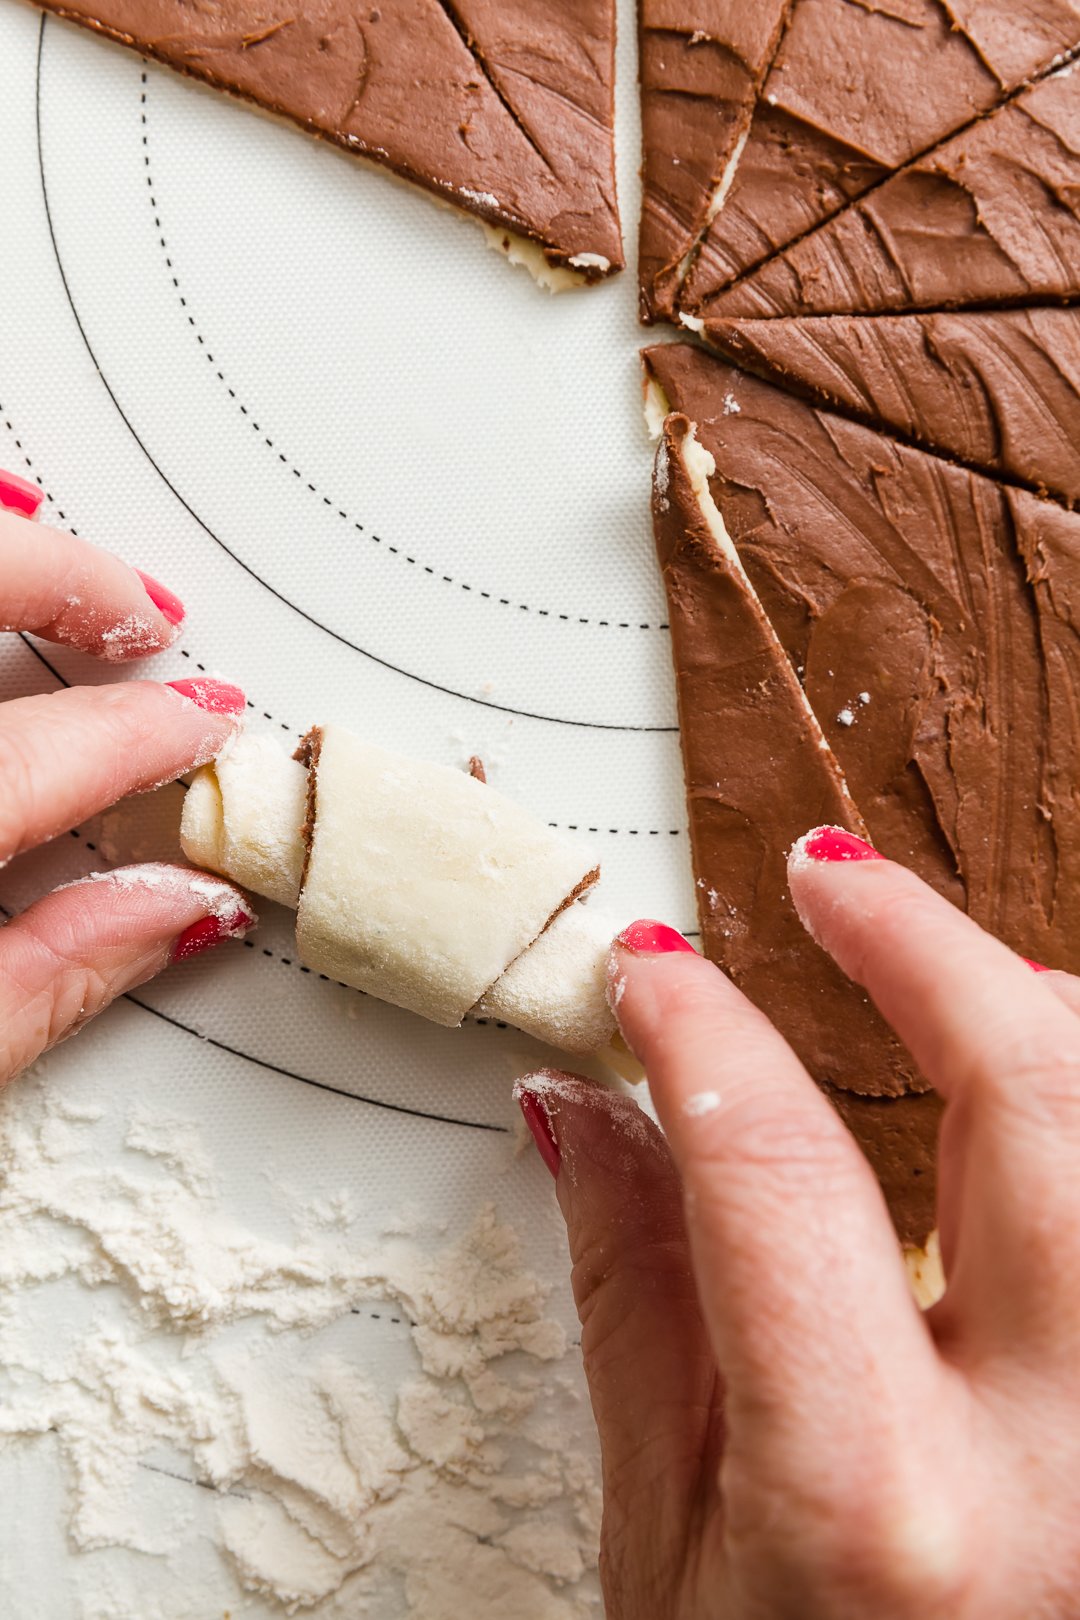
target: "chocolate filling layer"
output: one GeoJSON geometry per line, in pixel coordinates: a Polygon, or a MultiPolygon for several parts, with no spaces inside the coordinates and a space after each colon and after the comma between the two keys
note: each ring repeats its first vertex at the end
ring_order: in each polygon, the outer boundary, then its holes
{"type": "Polygon", "coordinates": [[[292,7],[251,0],[64,0],[47,8],[225,91],[236,93],[351,152],[384,165],[456,207],[537,243],[551,264],[571,267],[591,281],[623,265],[615,189],[613,136],[614,0],[548,0],[542,5],[513,0],[311,0],[292,7]]]}

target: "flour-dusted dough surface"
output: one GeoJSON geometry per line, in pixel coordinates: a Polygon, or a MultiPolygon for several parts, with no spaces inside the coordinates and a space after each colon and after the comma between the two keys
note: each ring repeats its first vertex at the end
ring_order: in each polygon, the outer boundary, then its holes
{"type": "Polygon", "coordinates": [[[255,734],[242,734],[231,742],[215,762],[198,770],[186,795],[181,825],[182,848],[190,860],[230,878],[259,895],[295,909],[298,903],[305,851],[302,836],[307,800],[307,771],[269,738],[255,734]]]}
{"type": "Polygon", "coordinates": [[[597,1052],[610,1042],[616,1031],[606,994],[607,960],[619,923],[590,903],[576,902],[561,912],[546,930],[506,971],[484,996],[476,1008],[477,1014],[502,1020],[568,1053],[597,1052]]]}
{"type": "MultiPolygon", "coordinates": [[[[512,953],[463,1010],[505,1022],[567,1053],[594,1053],[609,1047],[617,1028],[606,998],[606,961],[619,921],[593,904],[565,902],[597,877],[588,848],[561,838],[488,787],[443,767],[427,766],[375,751],[343,732],[354,770],[368,757],[369,773],[383,778],[378,792],[354,797],[346,770],[329,789],[333,840],[319,839],[320,890],[308,915],[308,965],[430,1017],[424,1008],[446,993],[424,994],[422,1007],[373,987],[368,954],[353,952],[373,917],[371,874],[383,870],[379,888],[383,931],[395,935],[410,985],[422,971],[446,967],[448,934],[459,964],[475,938],[480,953],[459,983],[455,1009],[504,949],[512,953]],[[474,822],[471,840],[450,857],[450,824],[428,837],[447,793],[456,828],[474,822]],[[395,904],[385,878],[388,867],[403,882],[397,893],[408,898],[393,927],[386,919],[395,904]],[[438,890],[423,887],[427,864],[416,855],[434,851],[440,867],[438,890]],[[405,815],[405,795],[425,800],[421,814],[405,815]],[[402,944],[406,920],[418,930],[418,946],[402,944]],[[470,783],[464,807],[454,795],[463,782],[470,783]],[[490,841],[511,836],[493,856],[490,841]],[[452,914],[437,913],[436,891],[452,914]],[[437,939],[434,951],[423,942],[431,934],[437,939]]],[[[185,800],[181,829],[183,850],[189,859],[295,910],[299,902],[306,850],[308,770],[269,738],[242,734],[211,764],[197,771],[185,800]]],[[[326,792],[315,803],[320,821],[328,814],[326,792]]]]}
{"type": "Polygon", "coordinates": [[[328,725],[310,733],[310,849],[298,909],[297,940],[301,957],[311,967],[443,1025],[455,1027],[569,900],[596,882],[599,870],[590,851],[548,829],[519,806],[459,770],[397,756],[365,742],[338,725],[328,725]]]}

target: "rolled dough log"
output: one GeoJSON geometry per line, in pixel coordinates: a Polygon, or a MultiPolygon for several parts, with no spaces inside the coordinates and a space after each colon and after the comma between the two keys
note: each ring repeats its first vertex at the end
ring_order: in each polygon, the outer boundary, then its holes
{"type": "Polygon", "coordinates": [[[491,788],[464,773],[387,753],[334,726],[316,728],[304,742],[306,764],[291,758],[270,738],[242,734],[211,764],[197,772],[186,796],[180,838],[188,858],[298,912],[297,949],[306,966],[446,1025],[458,1025],[467,1012],[501,1020],[569,1053],[599,1052],[611,1044],[616,1026],[606,1000],[606,959],[618,922],[580,901],[600,874],[589,849],[558,835],[491,788]]]}
{"type": "Polygon", "coordinates": [[[537,939],[560,910],[594,884],[600,874],[591,853],[538,822],[522,808],[462,771],[398,756],[366,743],[340,726],[316,727],[305,740],[309,787],[308,859],[301,890],[297,926],[298,949],[308,965],[448,1027],[456,1027],[517,957],[537,939]]]}
{"type": "Polygon", "coordinates": [[[255,893],[294,909],[298,906],[305,853],[302,831],[307,811],[308,778],[305,767],[282,750],[268,737],[242,733],[212,764],[197,771],[186,795],[181,828],[182,845],[186,856],[196,864],[227,876],[255,893]]]}

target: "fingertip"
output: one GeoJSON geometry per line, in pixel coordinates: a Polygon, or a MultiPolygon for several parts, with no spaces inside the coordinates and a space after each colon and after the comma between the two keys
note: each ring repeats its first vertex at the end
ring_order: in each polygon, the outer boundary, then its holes
{"type": "Polygon", "coordinates": [[[616,938],[615,946],[636,956],[658,956],[672,954],[699,954],[687,938],[668,924],[651,919],[640,919],[625,927],[616,938]]]}
{"type": "Polygon", "coordinates": [[[174,631],[172,639],[174,639],[185,617],[185,608],[179,597],[160,582],[142,570],[137,568],[133,571],[138,575],[151,602],[174,631]]]}
{"type": "Polygon", "coordinates": [[[523,1118],[543,1162],[553,1177],[557,1179],[561,1165],[561,1153],[548,1108],[543,1095],[543,1088],[546,1076],[534,1075],[515,1082],[513,1095],[520,1108],[523,1118]]]}
{"type": "Polygon", "coordinates": [[[177,694],[186,701],[212,715],[228,719],[237,719],[244,714],[247,704],[245,693],[240,687],[214,678],[204,677],[195,679],[186,679],[165,683],[167,689],[177,694]]]}
{"type": "Polygon", "coordinates": [[[41,488],[16,474],[0,469],[0,508],[29,519],[33,519],[37,517],[45,495],[41,488]]]}
{"type": "Polygon", "coordinates": [[[513,1092],[543,1161],[557,1179],[561,1201],[572,1198],[583,1182],[634,1179],[635,1161],[641,1150],[663,1145],[661,1133],[633,1098],[618,1090],[571,1072],[546,1067],[516,1081],[513,1092]]]}

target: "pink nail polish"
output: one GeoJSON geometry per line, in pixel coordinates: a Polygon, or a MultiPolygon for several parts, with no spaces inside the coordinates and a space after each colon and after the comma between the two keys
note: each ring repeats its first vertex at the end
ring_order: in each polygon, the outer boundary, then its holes
{"type": "Polygon", "coordinates": [[[247,706],[245,696],[240,688],[227,683],[207,678],[166,683],[173,690],[207,712],[219,715],[241,715],[247,706]]]}
{"type": "Polygon", "coordinates": [[[174,963],[179,963],[212,948],[226,939],[243,937],[255,921],[253,915],[240,906],[223,917],[209,915],[193,924],[180,935],[174,944],[170,960],[174,963]]]}
{"type": "Polygon", "coordinates": [[[0,507],[32,519],[37,513],[44,498],[42,490],[34,484],[12,473],[0,470],[0,507]]]}
{"type": "Polygon", "coordinates": [[[807,857],[818,862],[847,862],[885,859],[868,842],[839,827],[825,826],[813,830],[805,836],[796,847],[807,857]]]}
{"type": "Polygon", "coordinates": [[[643,918],[631,924],[617,936],[617,943],[636,955],[658,955],[677,952],[697,954],[691,943],[675,929],[665,924],[643,918]]]}
{"type": "Polygon", "coordinates": [[[173,626],[179,625],[185,617],[185,609],[179,598],[165,586],[140,569],[135,569],[152,603],[173,626]]]}
{"type": "Polygon", "coordinates": [[[514,1090],[524,1118],[542,1159],[553,1176],[557,1178],[561,1164],[561,1155],[552,1127],[549,1115],[540,1097],[523,1085],[518,1085],[514,1090]]]}
{"type": "Polygon", "coordinates": [[[1030,969],[1036,973],[1044,973],[1052,970],[1046,966],[1031,959],[1021,958],[1030,969]]]}

